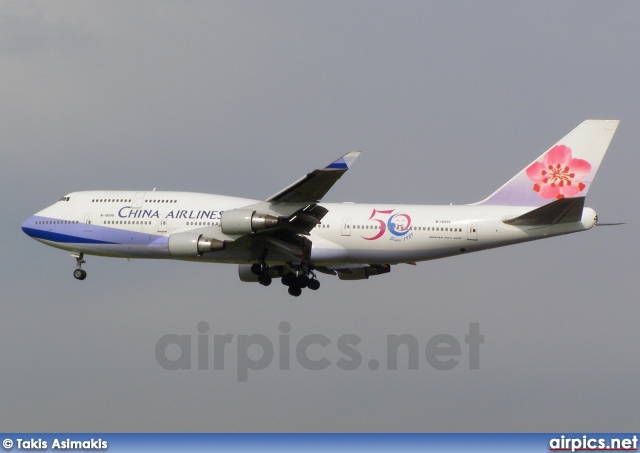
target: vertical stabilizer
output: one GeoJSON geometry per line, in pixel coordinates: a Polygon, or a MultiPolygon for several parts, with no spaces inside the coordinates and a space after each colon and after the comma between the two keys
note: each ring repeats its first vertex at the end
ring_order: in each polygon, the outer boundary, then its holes
{"type": "Polygon", "coordinates": [[[615,132],[619,124],[619,120],[586,120],[483,201],[475,204],[538,207],[563,198],[585,197],[615,132]]]}

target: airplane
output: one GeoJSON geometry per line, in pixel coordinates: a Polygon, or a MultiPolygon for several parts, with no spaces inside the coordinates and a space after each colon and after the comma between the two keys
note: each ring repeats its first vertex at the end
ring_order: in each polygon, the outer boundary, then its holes
{"type": "Polygon", "coordinates": [[[315,291],[321,287],[316,272],[336,276],[342,280],[359,280],[388,273],[393,265],[450,257],[488,249],[588,230],[597,224],[596,211],[583,205],[589,188],[619,124],[619,120],[586,120],[485,199],[468,205],[435,205],[323,203],[322,198],[352,165],[361,152],[349,152],[327,166],[309,173],[264,201],[212,194],[164,191],[83,191],[70,193],[27,219],[21,227],[27,235],[44,244],[71,252],[76,261],[75,278],[83,281],[88,274],[82,267],[85,255],[128,258],[168,259],[238,264],[239,280],[269,286],[274,278],[280,278],[291,296],[299,297],[304,287],[315,291]]]}

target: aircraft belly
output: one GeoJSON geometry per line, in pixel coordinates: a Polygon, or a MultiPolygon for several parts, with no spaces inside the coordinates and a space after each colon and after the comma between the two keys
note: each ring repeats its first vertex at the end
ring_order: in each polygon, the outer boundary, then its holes
{"type": "Polygon", "coordinates": [[[349,255],[346,261],[353,263],[386,264],[393,264],[398,263],[423,261],[445,257],[463,253],[460,247],[444,247],[435,249],[418,249],[387,251],[362,249],[358,250],[350,250],[349,255]]]}
{"type": "Polygon", "coordinates": [[[322,265],[326,265],[343,262],[348,258],[348,253],[346,249],[335,242],[326,239],[318,235],[311,236],[312,243],[311,260],[314,264],[322,265]]]}

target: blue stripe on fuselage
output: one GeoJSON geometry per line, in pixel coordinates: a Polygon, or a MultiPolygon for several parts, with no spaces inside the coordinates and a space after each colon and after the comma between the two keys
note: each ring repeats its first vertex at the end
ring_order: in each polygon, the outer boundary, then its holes
{"type": "Polygon", "coordinates": [[[26,234],[35,239],[39,239],[62,243],[76,243],[99,244],[117,244],[112,242],[74,235],[61,233],[26,227],[23,226],[22,229],[26,234]]]}
{"type": "Polygon", "coordinates": [[[83,223],[65,224],[61,223],[55,224],[37,224],[36,222],[45,221],[56,222],[56,219],[52,219],[40,217],[32,217],[23,223],[22,230],[29,236],[35,239],[40,239],[60,243],[95,244],[108,244],[112,245],[123,244],[147,244],[161,237],[160,235],[107,227],[104,226],[90,225],[91,231],[83,231],[88,226],[83,223]]]}

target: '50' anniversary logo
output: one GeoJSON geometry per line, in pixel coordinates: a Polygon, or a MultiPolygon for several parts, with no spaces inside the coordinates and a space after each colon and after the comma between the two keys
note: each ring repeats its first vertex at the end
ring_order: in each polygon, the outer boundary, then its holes
{"type": "Polygon", "coordinates": [[[370,237],[361,236],[367,240],[375,240],[381,238],[388,229],[391,234],[398,237],[406,235],[410,231],[411,223],[411,217],[407,214],[399,213],[393,214],[394,210],[379,210],[373,209],[372,213],[368,219],[379,223],[379,231],[374,236],[370,237]]]}

